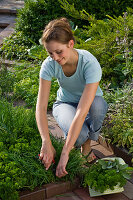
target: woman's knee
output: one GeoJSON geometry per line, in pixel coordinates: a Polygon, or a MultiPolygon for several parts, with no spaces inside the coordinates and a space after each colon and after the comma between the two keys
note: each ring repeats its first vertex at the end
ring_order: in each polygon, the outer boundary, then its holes
{"type": "Polygon", "coordinates": [[[94,99],[94,100],[90,108],[90,112],[89,110],[90,115],[98,116],[102,114],[102,115],[106,115],[108,109],[108,105],[107,102],[103,99],[104,98],[100,96],[96,96],[94,99]]]}
{"type": "Polygon", "coordinates": [[[68,132],[71,125],[71,124],[76,112],[76,109],[72,106],[68,104],[64,103],[60,103],[62,104],[59,104],[55,106],[53,106],[53,115],[58,124],[65,134],[66,136],[68,132]]]}

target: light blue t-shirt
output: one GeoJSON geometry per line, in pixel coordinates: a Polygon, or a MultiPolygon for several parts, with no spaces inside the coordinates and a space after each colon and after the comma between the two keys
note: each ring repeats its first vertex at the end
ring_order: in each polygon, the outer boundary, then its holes
{"type": "MultiPolygon", "coordinates": [[[[57,78],[60,87],[59,88],[57,92],[57,99],[55,100],[66,102],[79,102],[80,98],[82,94],[86,84],[98,82],[101,80],[102,72],[100,65],[96,58],[89,52],[85,50],[78,49],[74,49],[78,52],[79,57],[78,58],[78,62],[76,71],[73,75],[69,77],[65,76],[61,66],[54,60],[50,57],[50,56],[46,58],[42,64],[40,72],[40,77],[43,79],[50,81],[53,77],[57,78]]],[[[96,91],[96,96],[101,96],[104,94],[98,85],[97,93],[96,91]]]]}

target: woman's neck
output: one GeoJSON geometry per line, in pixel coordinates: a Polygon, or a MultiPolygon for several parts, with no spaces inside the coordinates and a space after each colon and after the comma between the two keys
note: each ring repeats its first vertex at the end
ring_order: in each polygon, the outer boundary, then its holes
{"type": "Polygon", "coordinates": [[[69,62],[68,62],[63,66],[62,67],[64,74],[69,77],[70,76],[72,76],[76,71],[78,63],[78,52],[74,49],[72,49],[72,52],[69,60],[71,61],[69,62]]]}
{"type": "Polygon", "coordinates": [[[74,49],[72,49],[72,51],[70,55],[70,59],[69,60],[66,64],[67,68],[69,65],[70,67],[77,66],[78,62],[78,52],[74,49]]]}

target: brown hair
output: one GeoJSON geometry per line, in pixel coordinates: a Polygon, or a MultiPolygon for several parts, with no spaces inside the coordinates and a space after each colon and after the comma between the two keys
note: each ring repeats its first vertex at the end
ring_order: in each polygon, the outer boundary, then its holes
{"type": "Polygon", "coordinates": [[[59,18],[61,19],[56,19],[49,22],[49,23],[45,28],[43,32],[42,38],[41,39],[41,43],[43,44],[47,43],[52,40],[58,41],[59,42],[63,44],[67,44],[70,40],[74,40],[75,43],[75,39],[72,32],[71,27],[68,20],[65,18],[59,18]]]}

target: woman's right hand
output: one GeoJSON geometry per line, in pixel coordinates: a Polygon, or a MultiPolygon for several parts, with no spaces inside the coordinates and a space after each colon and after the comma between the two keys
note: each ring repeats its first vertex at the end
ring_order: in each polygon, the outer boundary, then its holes
{"type": "Polygon", "coordinates": [[[44,165],[46,169],[47,171],[51,165],[54,158],[56,154],[56,152],[53,146],[47,142],[42,142],[42,145],[39,158],[42,162],[44,165]]]}

